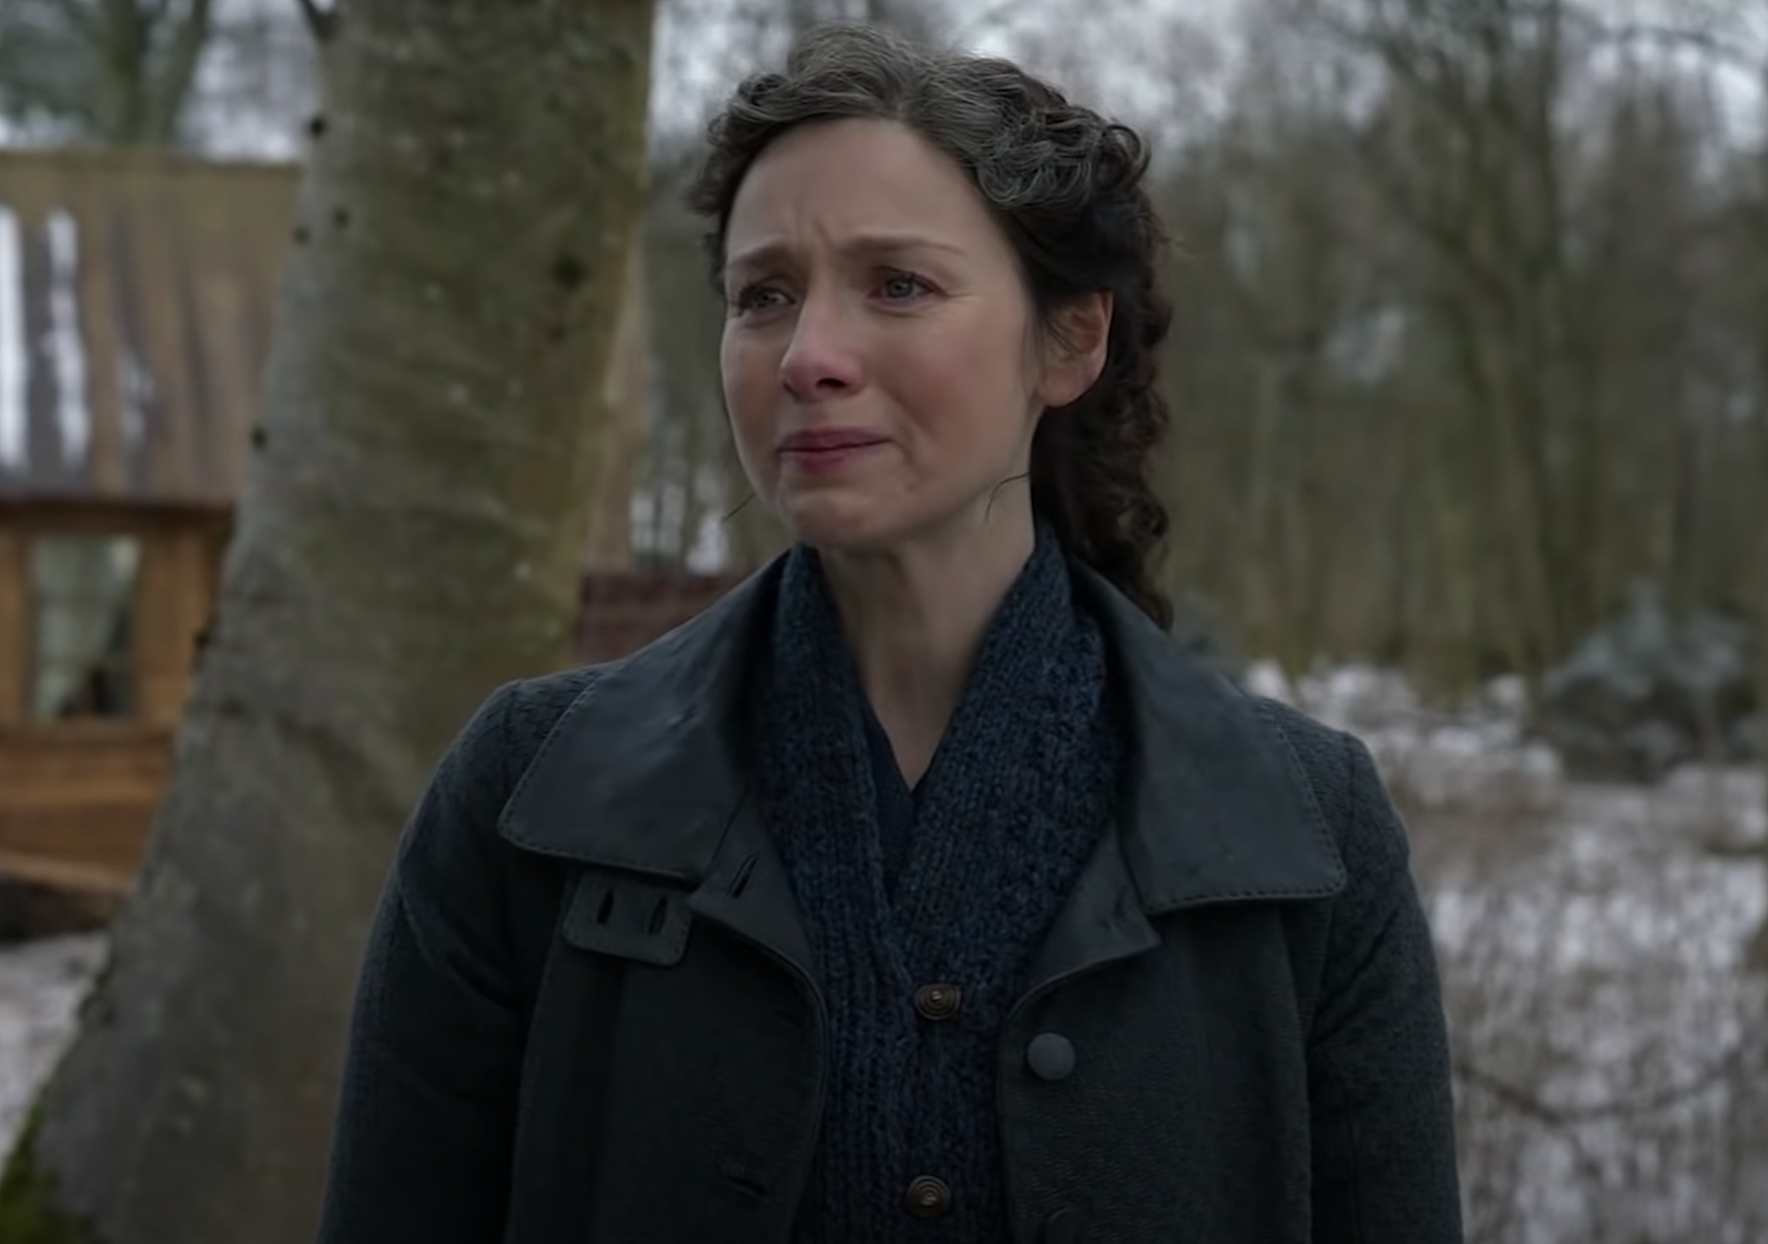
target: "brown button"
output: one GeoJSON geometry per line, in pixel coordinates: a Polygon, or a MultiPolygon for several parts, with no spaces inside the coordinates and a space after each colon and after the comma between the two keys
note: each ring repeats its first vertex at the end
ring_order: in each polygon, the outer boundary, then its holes
{"type": "Polygon", "coordinates": [[[914,1007],[920,1016],[931,1021],[942,1021],[957,1015],[961,1002],[961,990],[955,984],[941,983],[924,985],[916,990],[913,997],[914,1007]]]}
{"type": "Polygon", "coordinates": [[[913,1180],[908,1186],[905,1196],[906,1208],[911,1215],[923,1219],[935,1219],[943,1217],[950,1211],[952,1197],[950,1187],[939,1179],[931,1176],[921,1176],[913,1180]]]}

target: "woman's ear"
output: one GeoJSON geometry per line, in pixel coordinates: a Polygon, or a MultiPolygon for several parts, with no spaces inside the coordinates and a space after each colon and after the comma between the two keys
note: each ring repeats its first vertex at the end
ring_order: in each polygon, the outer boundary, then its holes
{"type": "Polygon", "coordinates": [[[1066,406],[1082,397],[1098,379],[1106,364],[1113,303],[1110,291],[1098,291],[1084,296],[1060,310],[1051,326],[1038,387],[1038,396],[1045,409],[1066,406]]]}

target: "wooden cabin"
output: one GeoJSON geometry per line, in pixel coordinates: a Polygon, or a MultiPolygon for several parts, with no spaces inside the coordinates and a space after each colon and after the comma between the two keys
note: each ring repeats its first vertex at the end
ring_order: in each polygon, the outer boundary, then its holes
{"type": "MultiPolygon", "coordinates": [[[[0,151],[0,878],[117,894],[131,883],[166,776],[197,633],[208,618],[270,342],[270,320],[300,173],[294,165],[223,164],[176,156],[82,151],[0,151]]],[[[642,423],[644,338],[629,315],[607,394],[616,412],[598,490],[604,497],[583,586],[579,646],[586,661],[622,655],[692,616],[729,586],[727,577],[634,573],[625,555],[627,479],[619,471],[642,423]]]]}
{"type": "Polygon", "coordinates": [[[195,635],[207,618],[270,338],[270,318],[294,200],[296,168],[90,151],[0,151],[0,876],[108,890],[128,885],[166,775],[173,731],[181,711],[195,635]]]}

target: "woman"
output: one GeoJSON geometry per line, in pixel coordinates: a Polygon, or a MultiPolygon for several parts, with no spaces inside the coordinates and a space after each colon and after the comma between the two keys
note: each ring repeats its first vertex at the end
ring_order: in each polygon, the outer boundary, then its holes
{"type": "Polygon", "coordinates": [[[929,53],[868,29],[829,28],[801,40],[784,71],[745,81],[717,123],[693,203],[710,218],[714,278],[729,307],[720,361],[732,430],[750,481],[798,538],[795,547],[695,621],[625,661],[505,687],[484,706],[444,761],[403,839],[364,966],[321,1237],[324,1244],[572,1244],[959,1241],[1440,1244],[1460,1239],[1445,1028],[1433,953],[1397,820],[1361,744],[1227,686],[1179,650],[1149,564],[1167,521],[1146,480],[1166,420],[1154,364],[1170,316],[1154,280],[1163,238],[1144,189],[1141,142],[1005,62],[929,53]]]}

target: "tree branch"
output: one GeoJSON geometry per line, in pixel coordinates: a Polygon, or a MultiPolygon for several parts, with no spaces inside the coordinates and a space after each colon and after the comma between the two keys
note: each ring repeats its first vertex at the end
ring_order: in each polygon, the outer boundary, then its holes
{"type": "Polygon", "coordinates": [[[1728,1080],[1739,1077],[1752,1050],[1747,1042],[1741,1042],[1682,1084],[1665,1086],[1656,1092],[1584,1104],[1554,1104],[1531,1089],[1517,1085],[1485,1071],[1464,1058],[1455,1060],[1455,1075],[1470,1087],[1478,1088],[1513,1109],[1553,1128],[1568,1128],[1601,1121],[1659,1113],[1705,1093],[1728,1080]]]}
{"type": "Polygon", "coordinates": [[[187,104],[191,97],[198,65],[211,40],[212,26],[212,0],[190,0],[188,7],[180,16],[171,17],[168,6],[162,5],[154,34],[166,49],[157,75],[147,82],[147,116],[143,124],[142,138],[153,144],[171,146],[176,139],[187,104]]]}
{"type": "Polygon", "coordinates": [[[339,20],[336,2],[323,8],[317,0],[296,0],[308,29],[317,44],[323,48],[335,39],[339,20]]]}

